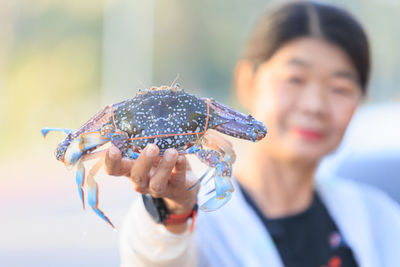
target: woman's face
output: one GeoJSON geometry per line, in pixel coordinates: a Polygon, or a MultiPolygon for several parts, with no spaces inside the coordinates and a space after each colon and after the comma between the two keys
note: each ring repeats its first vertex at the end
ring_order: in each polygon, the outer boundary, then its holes
{"type": "MultiPolygon", "coordinates": [[[[354,112],[360,101],[362,95],[356,71],[345,52],[335,45],[316,38],[302,38],[291,41],[278,50],[268,61],[260,65],[256,72],[252,74],[251,78],[239,81],[238,86],[245,85],[248,95],[244,101],[253,116],[265,123],[269,131],[262,146],[270,155],[284,160],[317,161],[337,147],[354,112]]],[[[241,79],[239,67],[237,79],[241,79]]],[[[242,91],[242,96],[247,93],[242,91]]]]}

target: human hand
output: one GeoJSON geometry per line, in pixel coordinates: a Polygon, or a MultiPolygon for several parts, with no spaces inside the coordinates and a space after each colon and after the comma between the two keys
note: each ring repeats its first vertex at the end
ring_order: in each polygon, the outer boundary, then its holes
{"type": "Polygon", "coordinates": [[[185,213],[192,209],[195,202],[198,190],[187,190],[193,182],[192,174],[190,166],[184,155],[179,156],[176,149],[167,149],[164,153],[163,157],[159,157],[159,148],[153,144],[148,144],[136,160],[123,158],[119,149],[112,145],[107,152],[105,162],[105,169],[108,174],[118,176],[125,175],[133,182],[134,190],[143,194],[148,193],[157,198],[163,198],[170,213],[179,214],[185,213]]]}

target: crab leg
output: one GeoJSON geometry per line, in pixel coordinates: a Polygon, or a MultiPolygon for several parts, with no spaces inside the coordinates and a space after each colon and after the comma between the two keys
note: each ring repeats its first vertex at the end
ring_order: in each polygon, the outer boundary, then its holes
{"type": "Polygon", "coordinates": [[[84,194],[83,188],[85,179],[85,168],[81,159],[78,163],[76,174],[76,183],[78,187],[78,191],[82,202],[83,209],[85,209],[84,194]]]}
{"type": "Polygon", "coordinates": [[[234,190],[233,186],[230,180],[232,173],[232,168],[229,156],[228,158],[224,157],[222,153],[216,150],[208,149],[201,149],[196,152],[196,156],[203,162],[210,167],[198,180],[195,184],[189,187],[188,190],[191,190],[200,184],[206,177],[211,176],[204,185],[213,179],[214,181],[215,188],[207,193],[206,195],[214,194],[204,203],[200,205],[200,209],[204,211],[212,211],[217,209],[221,207],[231,198],[231,194],[234,190]]]}
{"type": "Polygon", "coordinates": [[[214,177],[215,189],[207,193],[207,195],[215,192],[215,196],[211,198],[199,208],[205,211],[211,211],[216,209],[224,205],[231,198],[231,194],[234,190],[232,183],[230,179],[232,175],[232,164],[236,159],[235,153],[232,148],[232,144],[228,141],[218,134],[214,132],[207,132],[205,138],[205,142],[207,146],[215,148],[216,150],[224,155],[223,160],[219,162],[215,169],[215,175],[210,177],[205,183],[206,185],[214,177]]]}
{"type": "MultiPolygon", "coordinates": [[[[197,144],[194,146],[189,149],[191,149],[196,146],[196,149],[193,149],[194,152],[199,159],[208,166],[210,167],[194,184],[187,189],[189,191],[193,189],[199,185],[207,176],[209,176],[210,172],[214,170],[214,169],[217,165],[222,159],[222,154],[217,151],[208,149],[198,149],[197,144]]],[[[214,176],[211,176],[211,178],[207,180],[206,184],[210,181],[209,180],[214,176]]]]}
{"type": "Polygon", "coordinates": [[[43,128],[42,127],[41,132],[44,137],[46,137],[47,133],[51,131],[63,132],[67,134],[69,134],[75,132],[71,129],[63,128],[43,128]]]}
{"type": "Polygon", "coordinates": [[[76,183],[78,187],[78,191],[82,202],[83,208],[84,210],[85,208],[85,204],[84,200],[85,200],[83,188],[85,180],[85,170],[84,163],[82,162],[96,158],[102,157],[106,154],[107,150],[102,150],[100,151],[99,151],[84,155],[78,162],[76,174],[76,183]]]}
{"type": "Polygon", "coordinates": [[[86,161],[99,158],[100,157],[105,156],[107,152],[108,149],[104,149],[97,151],[93,152],[83,155],[84,156],[80,159],[83,161],[86,161]]]}
{"type": "Polygon", "coordinates": [[[97,214],[114,228],[116,228],[114,226],[109,219],[98,207],[99,201],[99,196],[98,185],[94,178],[94,177],[103,165],[104,163],[104,157],[101,157],[89,172],[88,177],[87,175],[88,195],[88,203],[97,214]]]}
{"type": "Polygon", "coordinates": [[[127,150],[127,154],[130,159],[137,159],[139,157],[139,153],[138,153],[132,150],[134,149],[130,148],[127,150]]]}
{"type": "Polygon", "coordinates": [[[232,148],[232,144],[220,135],[214,131],[207,131],[204,137],[203,142],[206,146],[212,149],[214,149],[220,152],[224,155],[224,160],[229,162],[233,164],[235,162],[236,158],[235,152],[232,148]]]}
{"type": "MultiPolygon", "coordinates": [[[[192,185],[187,189],[188,191],[192,190],[198,186],[204,179],[205,178],[208,176],[213,169],[214,168],[208,168],[206,172],[192,185]]],[[[205,183],[208,183],[209,179],[208,181],[205,183]]]]}
{"type": "MultiPolygon", "coordinates": [[[[232,164],[235,161],[236,157],[235,153],[232,148],[232,144],[217,133],[212,131],[207,131],[202,142],[206,146],[210,148],[214,149],[223,155],[224,155],[223,160],[232,164]]],[[[208,159],[209,163],[205,162],[208,166],[213,166],[207,170],[193,185],[188,188],[188,190],[191,190],[198,186],[210,173],[210,172],[217,164],[221,160],[217,154],[210,158],[212,159],[208,159]]],[[[205,152],[208,150],[203,150],[199,156],[202,161],[208,157],[211,157],[205,152]]],[[[197,144],[191,148],[192,152],[187,151],[187,153],[197,153],[200,149],[197,144]]],[[[204,183],[206,184],[214,177],[212,176],[204,183]]]]}

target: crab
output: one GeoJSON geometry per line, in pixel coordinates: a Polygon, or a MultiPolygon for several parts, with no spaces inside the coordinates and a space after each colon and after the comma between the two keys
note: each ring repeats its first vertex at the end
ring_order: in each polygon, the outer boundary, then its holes
{"type": "Polygon", "coordinates": [[[177,84],[173,86],[152,87],[151,89],[140,90],[135,97],[115,104],[108,105],[85,123],[77,131],[63,128],[43,128],[41,132],[45,136],[52,131],[60,131],[67,134],[66,138],[56,147],[55,154],[57,160],[61,161],[68,167],[77,165],[76,182],[84,210],[85,208],[84,183],[88,189],[88,203],[101,218],[114,227],[110,220],[98,207],[99,201],[98,185],[95,179],[95,175],[104,164],[106,149],[98,150],[98,148],[110,142],[120,149],[123,157],[136,159],[148,143],[156,144],[160,149],[160,156],[169,148],[176,148],[179,154],[194,154],[210,168],[187,190],[192,190],[201,184],[214,181],[213,189],[207,192],[208,199],[200,205],[200,209],[204,211],[216,210],[225,204],[230,199],[234,189],[231,181],[232,171],[232,164],[235,160],[235,154],[229,142],[220,136],[216,131],[238,138],[255,142],[264,138],[267,132],[265,125],[251,116],[237,111],[211,98],[201,98],[184,91],[177,84]],[[85,160],[99,159],[85,176],[85,160]]]}

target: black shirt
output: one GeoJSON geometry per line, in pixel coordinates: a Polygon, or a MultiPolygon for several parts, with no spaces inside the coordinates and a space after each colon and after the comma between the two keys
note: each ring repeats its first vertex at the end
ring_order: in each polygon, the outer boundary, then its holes
{"type": "Polygon", "coordinates": [[[241,188],[246,201],[255,211],[265,225],[273,240],[286,267],[353,267],[358,266],[354,258],[351,250],[345,243],[339,232],[337,227],[320,199],[317,193],[314,193],[314,197],[310,206],[304,211],[298,214],[292,216],[276,219],[270,219],[264,216],[247,193],[241,188]]]}

